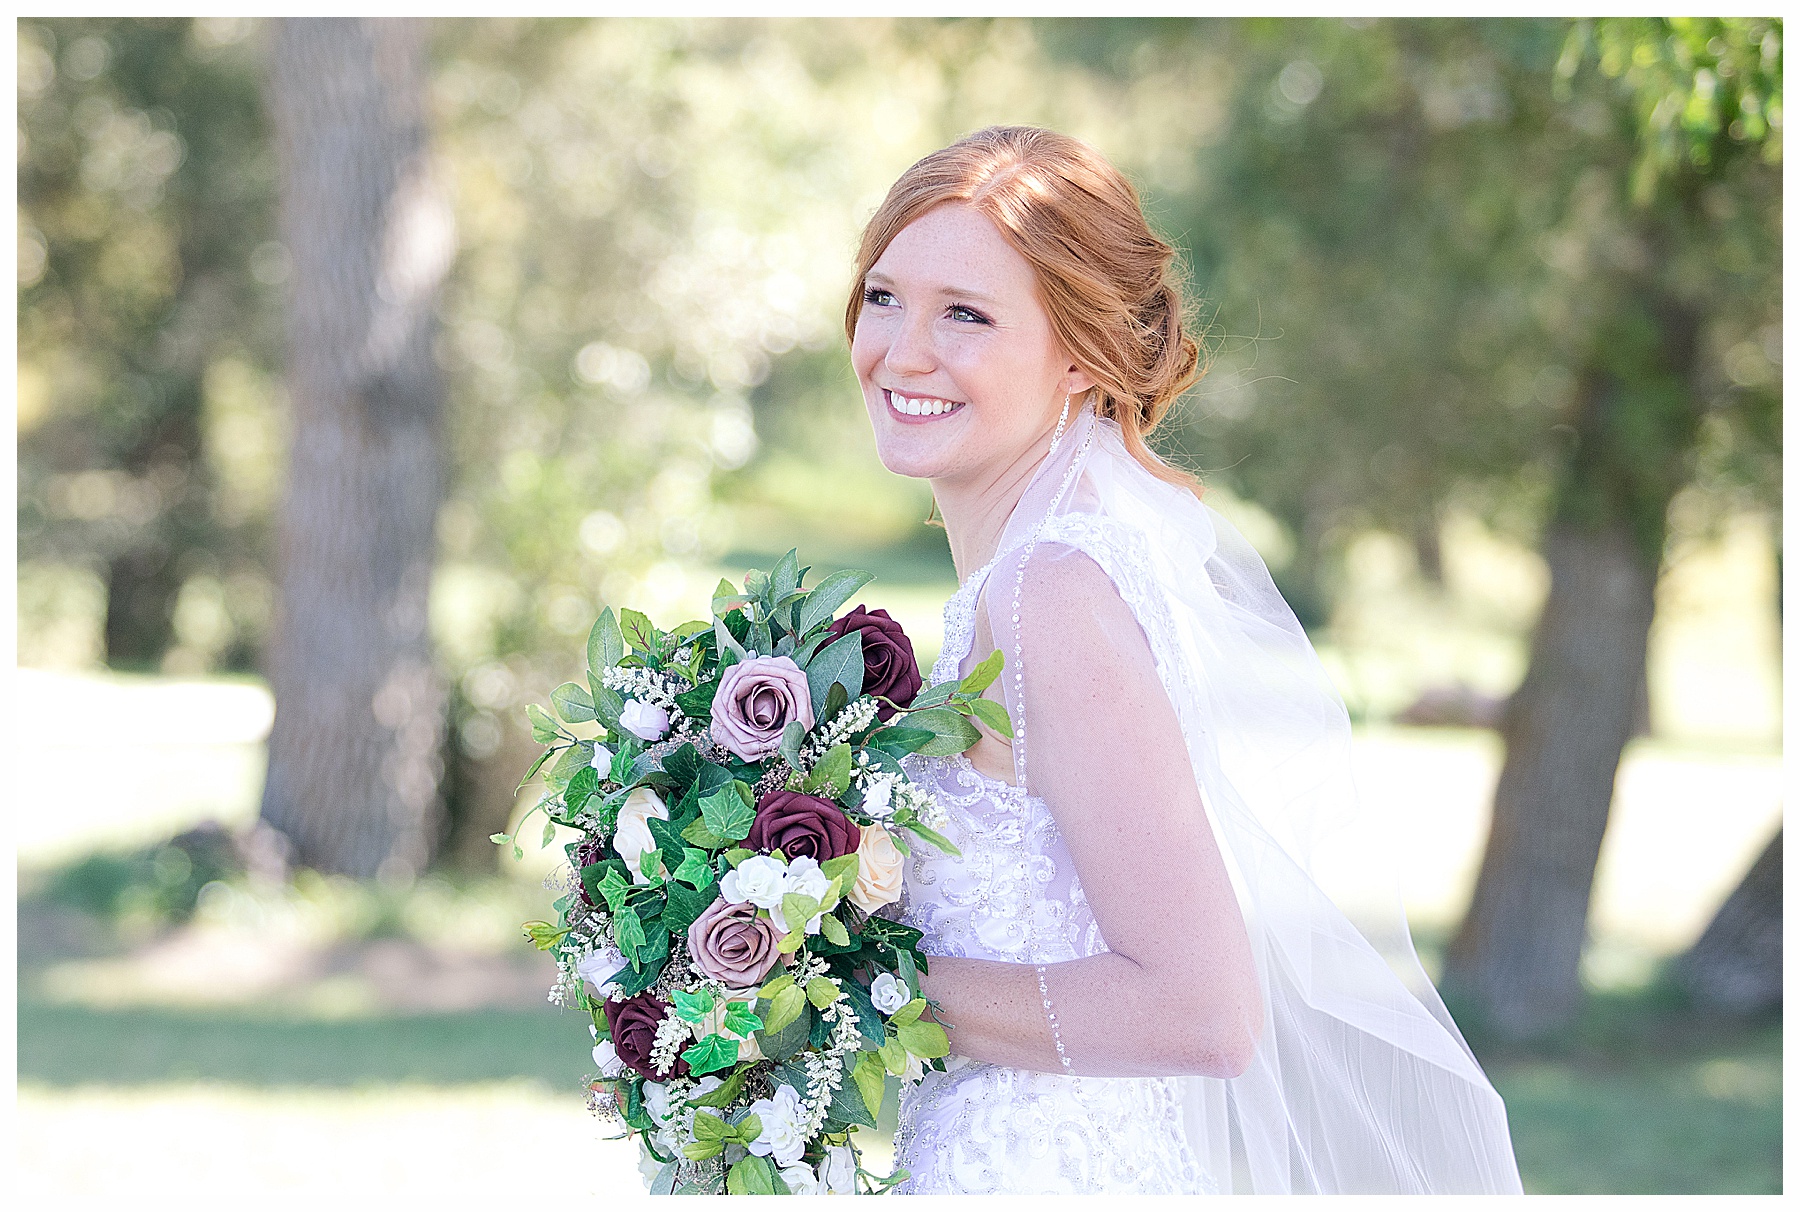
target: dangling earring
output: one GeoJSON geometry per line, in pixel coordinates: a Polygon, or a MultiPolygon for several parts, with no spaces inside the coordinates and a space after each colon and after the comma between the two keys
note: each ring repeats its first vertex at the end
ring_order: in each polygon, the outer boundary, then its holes
{"type": "Polygon", "coordinates": [[[1053,454],[1066,427],[1069,411],[1071,396],[1066,394],[1059,421],[1050,444],[1049,453],[1053,454]]]}

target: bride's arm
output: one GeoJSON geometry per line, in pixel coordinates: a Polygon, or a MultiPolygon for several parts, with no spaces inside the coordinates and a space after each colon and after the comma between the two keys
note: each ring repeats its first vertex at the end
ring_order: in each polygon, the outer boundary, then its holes
{"type": "Polygon", "coordinates": [[[1177,1075],[1235,1076],[1248,1066],[1263,1014],[1243,919],[1194,781],[1183,735],[1142,630],[1104,572],[1085,555],[1039,553],[1027,570],[1021,628],[1029,785],[1054,814],[1108,952],[1045,967],[1043,976],[1069,1066],[1059,1061],[1036,969],[1028,964],[936,957],[921,985],[950,1031],[951,1051],[974,1059],[1041,1071],[1100,1076],[1177,1075]]]}

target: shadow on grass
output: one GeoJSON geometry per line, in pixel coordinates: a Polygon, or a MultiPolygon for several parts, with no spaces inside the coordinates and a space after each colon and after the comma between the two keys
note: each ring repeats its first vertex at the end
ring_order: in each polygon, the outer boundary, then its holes
{"type": "Polygon", "coordinates": [[[550,1089],[577,1092],[591,1063],[585,1048],[585,1016],[548,1007],[529,1011],[496,1010],[330,1020],[236,1010],[149,1008],[100,1009],[22,1001],[18,1015],[18,1080],[59,1087],[93,1085],[124,1086],[184,1082],[217,1082],[243,1086],[349,1088],[396,1084],[450,1085],[524,1079],[538,1081],[550,1089]]]}

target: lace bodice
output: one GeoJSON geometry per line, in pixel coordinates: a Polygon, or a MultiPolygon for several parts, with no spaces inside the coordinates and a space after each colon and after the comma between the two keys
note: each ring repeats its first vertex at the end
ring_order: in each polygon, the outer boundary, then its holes
{"type": "MultiPolygon", "coordinates": [[[[896,1160],[912,1173],[903,1193],[1172,1193],[1216,1190],[1182,1136],[1178,1084],[1172,1079],[1083,1078],[952,1059],[947,1074],[933,1073],[904,1093],[896,1160]]],[[[985,775],[960,756],[906,758],[909,777],[934,791],[948,818],[940,831],[962,851],[954,858],[923,844],[913,846],[901,908],[903,920],[923,931],[926,954],[1046,965],[1096,954],[1107,949],[1049,806],[1025,788],[985,775]]],[[[945,606],[945,643],[930,677],[934,686],[958,677],[976,633],[976,606],[994,563],[971,576],[945,606]]]]}

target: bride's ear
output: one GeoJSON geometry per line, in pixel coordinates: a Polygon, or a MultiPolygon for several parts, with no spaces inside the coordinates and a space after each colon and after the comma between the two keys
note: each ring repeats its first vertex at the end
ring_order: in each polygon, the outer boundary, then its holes
{"type": "Polygon", "coordinates": [[[1082,396],[1095,386],[1095,380],[1078,365],[1071,363],[1068,367],[1062,382],[1059,394],[1074,396],[1082,396]]]}

